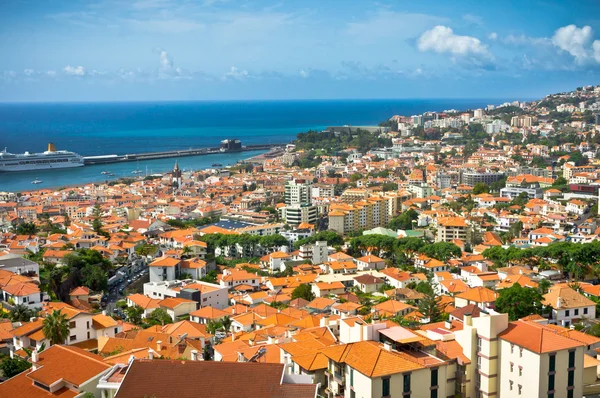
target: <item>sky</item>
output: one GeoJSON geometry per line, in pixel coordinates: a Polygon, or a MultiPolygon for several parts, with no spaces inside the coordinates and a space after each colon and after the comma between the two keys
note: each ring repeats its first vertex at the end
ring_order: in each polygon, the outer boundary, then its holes
{"type": "Polygon", "coordinates": [[[464,1],[460,0],[387,1],[351,0],[95,0],[1,0],[0,9],[0,102],[207,100],[422,98],[494,98],[529,99],[600,82],[600,2],[596,0],[559,1],[511,0],[464,1]]]}

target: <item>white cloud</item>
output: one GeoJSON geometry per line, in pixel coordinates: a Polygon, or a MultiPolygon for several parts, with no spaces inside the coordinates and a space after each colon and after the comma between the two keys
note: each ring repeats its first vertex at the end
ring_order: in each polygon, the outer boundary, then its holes
{"type": "Polygon", "coordinates": [[[475,25],[483,25],[483,18],[477,15],[471,14],[466,14],[462,16],[462,19],[466,22],[475,25]]]}
{"type": "Polygon", "coordinates": [[[491,40],[497,40],[498,36],[499,35],[495,32],[493,32],[489,34],[488,38],[491,40]]]}
{"type": "Polygon", "coordinates": [[[552,39],[552,43],[557,47],[573,56],[578,64],[582,64],[588,61],[590,57],[590,52],[587,48],[592,40],[593,32],[591,26],[584,26],[583,28],[579,28],[575,25],[571,24],[557,29],[552,39]]]}
{"type": "Polygon", "coordinates": [[[160,67],[161,71],[171,71],[173,68],[173,63],[169,56],[167,52],[163,50],[163,51],[160,52],[160,67]]]}
{"type": "Polygon", "coordinates": [[[30,76],[34,74],[35,72],[34,70],[30,69],[24,69],[24,73],[26,76],[30,76]]]}
{"type": "Polygon", "coordinates": [[[421,52],[432,51],[440,54],[445,53],[450,54],[454,57],[462,57],[460,58],[472,57],[489,60],[493,58],[486,45],[476,38],[471,36],[462,36],[455,34],[453,30],[446,26],[439,25],[421,35],[417,41],[417,47],[421,52]]]}
{"type": "Polygon", "coordinates": [[[299,76],[303,78],[307,78],[311,75],[310,74],[308,71],[304,70],[300,70],[299,72],[299,76]]]}
{"type": "Polygon", "coordinates": [[[68,65],[63,69],[66,74],[77,76],[83,76],[86,74],[85,67],[81,66],[74,67],[70,65],[68,65]]]}
{"type": "Polygon", "coordinates": [[[238,80],[243,79],[250,77],[250,76],[247,70],[241,70],[234,66],[232,66],[229,71],[229,72],[225,73],[224,78],[225,79],[234,79],[238,80]]]}
{"type": "Polygon", "coordinates": [[[592,47],[593,49],[593,55],[596,62],[600,63],[600,40],[595,40],[593,43],[592,47]]]}
{"type": "Polygon", "coordinates": [[[57,74],[58,73],[54,70],[50,70],[46,71],[46,74],[50,77],[55,77],[57,74]]]}

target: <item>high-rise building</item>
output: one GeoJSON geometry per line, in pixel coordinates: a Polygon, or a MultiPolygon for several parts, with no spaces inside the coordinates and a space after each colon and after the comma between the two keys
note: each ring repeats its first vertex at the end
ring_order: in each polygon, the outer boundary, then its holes
{"type": "Polygon", "coordinates": [[[483,118],[484,112],[483,114],[483,109],[476,109],[474,112],[474,118],[479,118],[479,119],[483,118]]]}
{"type": "Polygon", "coordinates": [[[295,205],[309,204],[313,202],[312,201],[311,194],[312,182],[307,180],[301,179],[296,179],[288,182],[285,186],[284,198],[286,206],[295,205]]]}
{"type": "Polygon", "coordinates": [[[533,122],[533,120],[531,116],[525,116],[521,115],[523,116],[515,116],[511,118],[511,126],[516,127],[531,127],[533,122]]]}

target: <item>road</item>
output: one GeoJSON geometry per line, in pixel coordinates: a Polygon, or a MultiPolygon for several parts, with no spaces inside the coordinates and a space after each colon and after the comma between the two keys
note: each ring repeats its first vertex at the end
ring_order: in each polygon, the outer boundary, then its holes
{"type": "Polygon", "coordinates": [[[143,293],[143,284],[149,282],[149,275],[148,270],[146,267],[141,273],[137,273],[134,277],[138,276],[138,279],[133,279],[131,283],[124,281],[117,286],[109,290],[106,307],[105,308],[108,314],[114,314],[114,310],[116,306],[116,302],[125,298],[127,293],[134,292],[139,293],[143,293]]]}

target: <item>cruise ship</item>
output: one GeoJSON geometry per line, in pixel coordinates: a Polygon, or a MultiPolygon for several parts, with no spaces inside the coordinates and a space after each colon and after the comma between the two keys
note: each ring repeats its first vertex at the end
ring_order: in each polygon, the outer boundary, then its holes
{"type": "Polygon", "coordinates": [[[48,143],[48,150],[42,153],[32,153],[26,152],[23,154],[14,154],[7,152],[6,147],[0,154],[0,172],[10,172],[36,170],[53,169],[67,168],[84,166],[84,158],[80,155],[73,152],[62,150],[57,151],[53,143],[48,143]]]}

